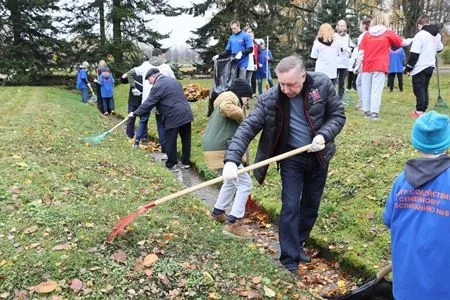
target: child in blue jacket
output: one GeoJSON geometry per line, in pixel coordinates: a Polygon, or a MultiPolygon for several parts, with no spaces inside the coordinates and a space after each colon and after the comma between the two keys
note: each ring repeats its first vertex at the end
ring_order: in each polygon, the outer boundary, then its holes
{"type": "Polygon", "coordinates": [[[112,75],[110,74],[110,70],[107,68],[103,68],[101,71],[101,75],[99,76],[98,83],[100,85],[100,89],[103,102],[103,111],[104,115],[113,114],[114,114],[114,103],[113,99],[114,87],[114,79],[112,75]]]}
{"type": "Polygon", "coordinates": [[[403,71],[406,59],[405,50],[401,47],[395,50],[390,49],[390,60],[389,64],[388,83],[387,82],[390,92],[392,92],[394,87],[394,79],[397,74],[398,84],[399,89],[402,93],[403,89],[403,71]]]}
{"type": "Polygon", "coordinates": [[[412,146],[422,153],[422,157],[408,160],[404,169],[395,181],[385,207],[384,216],[384,223],[390,228],[393,275],[393,290],[394,298],[398,300],[415,299],[427,300],[442,299],[449,299],[450,293],[450,287],[449,283],[450,273],[450,159],[447,152],[450,145],[450,120],[448,116],[431,111],[422,115],[416,121],[411,132],[412,146]]]}
{"type": "Polygon", "coordinates": [[[76,88],[80,90],[81,91],[82,99],[82,103],[88,103],[88,87],[90,87],[90,83],[88,81],[87,68],[89,67],[89,63],[87,61],[83,61],[81,65],[79,67],[77,71],[76,80],[76,88]]]}

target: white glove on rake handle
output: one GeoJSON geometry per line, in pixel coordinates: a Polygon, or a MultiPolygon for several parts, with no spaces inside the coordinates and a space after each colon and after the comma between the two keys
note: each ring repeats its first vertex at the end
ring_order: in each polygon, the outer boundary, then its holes
{"type": "Polygon", "coordinates": [[[317,152],[323,150],[325,147],[325,141],[323,136],[321,135],[317,135],[313,138],[309,152],[317,152]]]}
{"type": "Polygon", "coordinates": [[[224,182],[231,180],[236,180],[238,177],[238,168],[236,164],[232,162],[226,162],[223,169],[222,175],[224,182]]]}
{"type": "Polygon", "coordinates": [[[137,88],[133,88],[132,90],[132,94],[135,96],[140,96],[141,94],[141,93],[137,88]]]}

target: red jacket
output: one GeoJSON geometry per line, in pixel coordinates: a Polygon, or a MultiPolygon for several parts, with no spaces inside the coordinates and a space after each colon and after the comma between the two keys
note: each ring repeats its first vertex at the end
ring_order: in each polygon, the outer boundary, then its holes
{"type": "Polygon", "coordinates": [[[380,25],[376,25],[369,29],[369,30],[364,36],[359,46],[359,50],[364,52],[362,70],[364,72],[382,72],[387,73],[389,68],[389,51],[391,47],[395,49],[401,47],[403,42],[402,38],[384,26],[380,25]]]}

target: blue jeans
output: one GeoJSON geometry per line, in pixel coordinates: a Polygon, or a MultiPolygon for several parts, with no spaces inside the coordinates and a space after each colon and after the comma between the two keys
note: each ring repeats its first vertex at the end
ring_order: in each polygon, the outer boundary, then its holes
{"type": "Polygon", "coordinates": [[[81,88],[81,92],[82,100],[83,103],[87,103],[88,101],[88,89],[87,87],[85,88],[81,88]]]}
{"type": "MultiPolygon", "coordinates": [[[[263,93],[262,88],[262,84],[264,79],[260,79],[256,80],[258,81],[258,91],[260,95],[263,93]]],[[[268,80],[269,86],[272,87],[274,86],[273,81],[271,75],[269,75],[268,80]]]]}
{"type": "Polygon", "coordinates": [[[316,157],[316,153],[304,153],[286,159],[280,162],[282,185],[282,206],[279,219],[279,239],[281,251],[280,260],[283,266],[290,270],[295,270],[300,262],[300,254],[299,250],[303,248],[303,244],[308,238],[318,216],[319,207],[327,176],[328,166],[322,167],[316,157]]]}
{"type": "MultiPolygon", "coordinates": [[[[135,125],[136,117],[131,117],[133,118],[129,118],[127,122],[127,127],[126,131],[127,135],[129,138],[133,138],[135,133],[135,125]]],[[[138,105],[132,105],[128,104],[128,113],[133,112],[140,106],[138,105]]]]}
{"type": "Polygon", "coordinates": [[[114,110],[114,102],[112,97],[103,97],[103,112],[110,112],[114,110]]]}
{"type": "Polygon", "coordinates": [[[149,113],[140,116],[140,119],[137,131],[136,133],[135,142],[139,142],[140,140],[146,136],[148,136],[148,125],[149,113]]]}

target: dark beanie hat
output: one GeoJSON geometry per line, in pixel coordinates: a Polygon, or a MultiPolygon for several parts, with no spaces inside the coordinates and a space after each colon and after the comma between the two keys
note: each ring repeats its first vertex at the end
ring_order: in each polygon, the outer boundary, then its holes
{"type": "Polygon", "coordinates": [[[240,78],[237,78],[232,82],[230,87],[229,90],[236,94],[239,97],[252,97],[253,92],[251,87],[249,83],[245,80],[240,78]]]}
{"type": "Polygon", "coordinates": [[[157,68],[150,68],[152,69],[148,70],[145,76],[146,81],[150,76],[151,76],[155,74],[160,73],[159,69],[157,68]]]}

